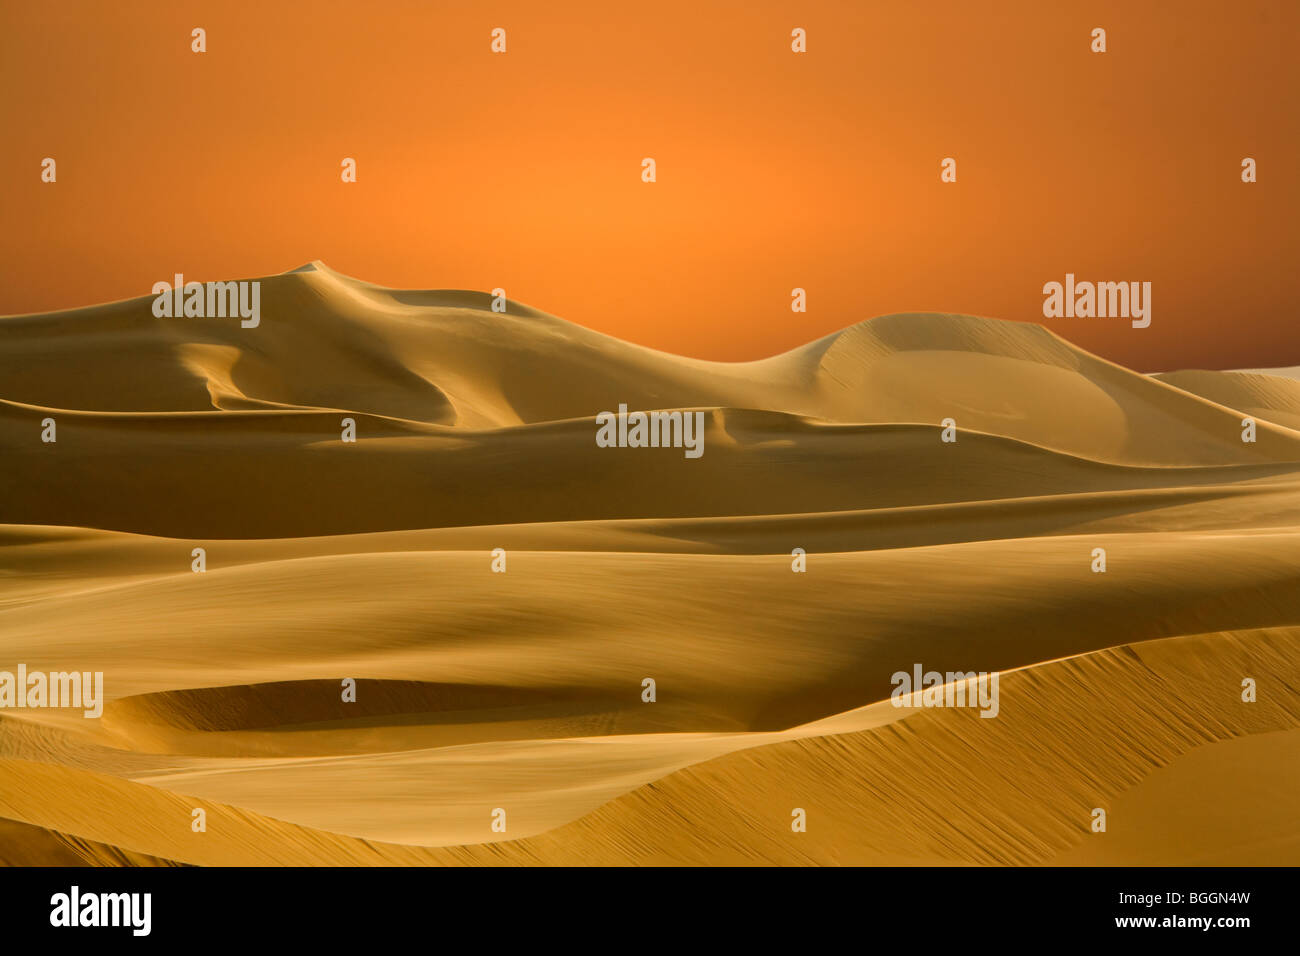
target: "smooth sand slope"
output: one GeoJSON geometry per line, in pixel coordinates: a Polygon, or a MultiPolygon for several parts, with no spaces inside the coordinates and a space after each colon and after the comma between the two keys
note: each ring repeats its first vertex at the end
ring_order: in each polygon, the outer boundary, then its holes
{"type": "Polygon", "coordinates": [[[1300,428],[1300,378],[1296,378],[1296,370],[1280,369],[1275,373],[1236,371],[1214,371],[1192,370],[1161,374],[1155,377],[1164,382],[1207,399],[1239,410],[1250,416],[1295,428],[1300,428]]]}
{"type": "Polygon", "coordinates": [[[1039,327],[956,315],[883,315],[763,362],[711,363],[645,350],[511,302],[503,315],[480,293],[385,290],[314,265],[263,280],[260,326],[219,318],[155,319],[149,297],[68,312],[0,318],[0,669],[103,671],[108,701],[98,721],[70,709],[0,709],[0,861],[16,864],[1037,864],[1300,863],[1300,519],[1300,393],[1295,380],[1263,373],[1187,372],[1145,377],[1088,354],[1039,327]],[[622,405],[702,412],[705,450],[597,448],[595,415],[622,405]],[[891,706],[892,673],[1001,671],[1000,712],[891,706]],[[1091,832],[1094,807],[1109,813],[1106,833],[1091,832]],[[356,421],[357,442],[340,441],[342,418],[356,421]],[[1257,441],[1240,440],[1245,416],[1257,419],[1257,441]],[[958,441],[941,442],[943,419],[956,419],[958,441]],[[193,548],[206,549],[206,572],[191,571],[193,548]],[[791,831],[793,809],[807,812],[807,832],[791,831]],[[343,679],[357,680],[357,701],[342,701],[343,679]],[[191,830],[194,809],[207,811],[207,832],[191,830]],[[495,548],[506,549],[506,573],[492,572],[495,548]],[[807,571],[792,572],[794,548],[806,551],[807,571]],[[58,442],[40,440],[52,417],[58,442]]]}

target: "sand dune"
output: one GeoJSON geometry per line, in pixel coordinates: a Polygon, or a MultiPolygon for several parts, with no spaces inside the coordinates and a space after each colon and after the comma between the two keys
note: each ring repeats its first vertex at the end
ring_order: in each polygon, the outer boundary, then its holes
{"type": "Polygon", "coordinates": [[[0,318],[0,669],[103,671],[107,701],[99,720],[69,709],[0,709],[0,861],[18,864],[903,864],[1294,863],[1300,696],[1300,393],[1294,380],[1260,373],[1184,372],[1145,377],[1088,354],[1039,327],[950,314],[883,315],[758,363],[709,363],[642,349],[512,302],[503,315],[479,292],[385,290],[314,264],[262,281],[262,322],[155,318],[148,297],[68,312],[0,318]],[[597,447],[595,415],[622,405],[703,413],[705,453],[597,447]],[[926,670],[1002,673],[1000,712],[892,706],[893,673],[926,670]],[[1111,814],[1107,833],[1089,830],[1094,807],[1111,814]],[[1258,419],[1257,441],[1241,441],[1242,417],[1258,419]],[[356,421],[357,442],[339,441],[342,418],[356,421]],[[808,832],[791,831],[793,808],[807,811],[808,832]],[[507,573],[493,573],[493,548],[507,550],[507,573]],[[207,832],[190,829],[194,808],[208,811],[207,832]],[[957,442],[941,441],[944,418],[957,420],[957,442]],[[193,548],[206,549],[206,572],[191,571],[193,548]],[[792,550],[806,551],[807,571],[792,574],[792,550]],[[1242,701],[1242,679],[1256,681],[1258,700],[1242,701]],[[343,679],[357,681],[357,701],[342,700],[343,679]],[[57,442],[40,440],[47,418],[57,422],[57,442]]]}
{"type": "MultiPolygon", "coordinates": [[[[952,416],[963,429],[1014,438],[1073,455],[1123,464],[1222,464],[1295,460],[1300,436],[1290,429],[1266,429],[1273,441],[1242,449],[1235,421],[1222,406],[1094,357],[1038,326],[942,314],[899,314],[860,323],[782,355],[748,364],[707,362],[669,355],[610,338],[511,301],[505,314],[490,312],[491,296],[469,292],[407,292],[383,289],[315,265],[261,280],[265,326],[244,330],[236,320],[155,319],[150,296],[69,312],[6,318],[0,372],[7,401],[35,407],[104,412],[166,412],[255,409],[342,409],[392,421],[385,427],[404,433],[404,421],[476,430],[586,418],[624,402],[632,409],[699,408],[761,409],[830,423],[935,425],[952,416]]],[[[285,415],[255,430],[279,430],[295,418],[285,415]]]]}
{"type": "MultiPolygon", "coordinates": [[[[1220,404],[1239,410],[1250,416],[1294,429],[1300,427],[1300,379],[1294,374],[1267,374],[1258,372],[1189,370],[1159,375],[1161,381],[1220,404]]],[[[1289,370],[1277,370],[1284,373],[1289,370]]]]}

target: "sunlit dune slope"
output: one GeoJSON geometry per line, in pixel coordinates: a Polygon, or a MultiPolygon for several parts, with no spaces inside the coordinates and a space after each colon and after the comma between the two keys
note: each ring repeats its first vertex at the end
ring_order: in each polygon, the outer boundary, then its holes
{"type": "Polygon", "coordinates": [[[22,865],[969,864],[1300,863],[1295,816],[1300,702],[1300,394],[1293,378],[1247,371],[1137,375],[1031,325],[932,312],[878,316],[764,361],[717,364],[656,352],[478,292],[384,290],[315,264],[262,280],[260,323],[245,329],[236,318],[155,318],[149,297],[53,314],[0,317],[0,670],[103,672],[102,716],[87,720],[77,708],[0,708],[0,862],[22,865]],[[699,412],[704,449],[598,447],[596,415],[619,409],[699,412]],[[901,709],[890,704],[895,673],[1000,673],[996,717],[972,708],[901,709]],[[1110,815],[1105,834],[1089,829],[1096,808],[1110,815]],[[807,811],[807,832],[790,829],[795,807],[807,811]],[[1242,441],[1244,417],[1256,419],[1255,442],[1242,441]]]}
{"type": "Polygon", "coordinates": [[[83,667],[114,675],[102,721],[33,710],[5,723],[4,752],[26,759],[50,757],[318,828],[384,841],[426,844],[469,842],[481,832],[484,799],[513,802],[515,830],[527,835],[559,825],[685,764],[889,697],[892,674],[919,662],[942,671],[1005,670],[1124,643],[1237,629],[1284,628],[1300,617],[1300,540],[1294,532],[1247,534],[1136,534],[1010,539],[922,548],[814,555],[808,573],[791,574],[788,557],[518,552],[506,575],[493,575],[486,554],[423,552],[305,558],[136,579],[10,608],[3,613],[6,652],[37,669],[75,655],[83,667]],[[338,687],[346,676],[360,679],[365,705],[341,706],[338,687]],[[1088,571],[1094,545],[1107,548],[1111,568],[1104,577],[1088,571]],[[657,681],[660,698],[650,707],[639,696],[645,676],[657,681]]]}
{"type": "MultiPolygon", "coordinates": [[[[968,710],[899,711],[901,718],[861,728],[832,720],[754,739],[738,737],[711,757],[637,788],[568,824],[518,841],[487,832],[488,808],[515,803],[498,792],[478,795],[479,839],[460,847],[424,848],[361,840],[287,823],[228,805],[59,764],[0,760],[0,815],[47,829],[46,839],[103,844],[129,854],[208,864],[795,864],[1218,863],[1295,862],[1296,841],[1291,807],[1300,710],[1276,680],[1262,681],[1259,705],[1247,706],[1219,674],[1265,674],[1299,667],[1295,629],[1204,635],[1117,648],[1004,674],[1004,713],[989,721],[968,710]],[[1196,803],[1199,812],[1169,812],[1143,804],[1143,793],[1181,775],[1198,754],[1216,755],[1225,747],[1250,747],[1252,759],[1211,766],[1182,783],[1216,780],[1215,798],[1196,803]],[[197,835],[187,825],[196,806],[208,813],[209,830],[197,835]],[[788,823],[796,806],[808,813],[807,833],[792,833],[788,823]],[[1109,812],[1108,832],[1090,832],[1093,808],[1109,812]],[[1226,769],[1237,776],[1230,789],[1216,779],[1226,769]]],[[[31,841],[0,846],[0,860],[13,861],[31,841]]]]}
{"type": "Polygon", "coordinates": [[[649,350],[586,329],[511,301],[500,314],[486,293],[393,291],[340,275],[317,262],[301,270],[261,279],[261,322],[255,329],[221,318],[155,318],[150,296],[80,310],[4,318],[0,368],[4,400],[42,408],[126,412],[200,411],[214,409],[319,408],[474,429],[592,417],[602,409],[755,408],[835,423],[937,424],[950,416],[962,428],[1010,437],[1073,455],[1126,464],[1209,464],[1297,460],[1300,434],[1270,426],[1255,447],[1241,447],[1232,415],[1220,406],[1090,355],[1038,326],[947,314],[898,314],[869,319],[779,356],[750,363],[705,362],[649,350]]]}
{"type": "Polygon", "coordinates": [[[1300,380],[1293,376],[1257,372],[1188,370],[1155,375],[1160,381],[1225,406],[1241,411],[1247,415],[1291,428],[1300,428],[1300,380]]]}

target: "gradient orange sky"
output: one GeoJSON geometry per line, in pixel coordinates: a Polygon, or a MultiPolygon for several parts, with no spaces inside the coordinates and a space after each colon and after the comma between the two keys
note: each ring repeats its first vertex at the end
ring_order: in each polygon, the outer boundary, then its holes
{"type": "Polygon", "coordinates": [[[1300,126],[1296,118],[1300,2],[1265,2],[706,2],[587,3],[285,2],[6,3],[0,11],[0,209],[0,314],[67,308],[143,294],[178,271],[195,280],[263,276],[320,258],[339,271],[390,287],[489,289],[592,328],[671,352],[716,359],[761,358],[882,312],[940,310],[1042,322],[1077,344],[1142,371],[1299,364],[1300,126]],[[1042,285],[1070,271],[1080,279],[1152,281],[1153,324],[1141,331],[1118,319],[1042,319],[1042,285]],[[490,29],[508,30],[508,53],[490,53],[490,29]],[[940,160],[957,158],[958,183],[940,183],[940,160]],[[358,159],[358,183],[340,182],[342,157],[358,159]],[[1090,53],[1090,30],[1107,29],[1109,52],[1090,53]],[[1244,156],[1258,160],[1259,183],[1239,181],[1244,156]],[[58,160],[58,183],[39,182],[43,157],[58,160]],[[808,53],[790,53],[790,30],[807,29],[808,53]],[[208,53],[190,52],[190,30],[207,29],[208,53]],[[808,313],[791,313],[790,290],[807,289],[808,313]],[[641,159],[657,159],[658,183],[641,183],[641,159]]]}

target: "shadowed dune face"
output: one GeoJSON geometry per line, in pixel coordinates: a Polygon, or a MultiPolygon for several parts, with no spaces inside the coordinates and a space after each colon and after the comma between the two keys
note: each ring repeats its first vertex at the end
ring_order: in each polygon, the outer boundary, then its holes
{"type": "Polygon", "coordinates": [[[0,862],[9,866],[42,866],[73,867],[104,866],[173,866],[175,862],[130,852],[113,846],[3,818],[0,822],[0,847],[3,853],[0,862]]]}
{"type": "MultiPolygon", "coordinates": [[[[974,433],[945,446],[938,425],[831,425],[768,411],[715,410],[705,413],[704,456],[688,463],[679,448],[648,448],[635,455],[596,446],[593,418],[530,426],[503,432],[429,432],[428,427],[353,414],[359,437],[355,444],[339,442],[341,413],[267,411],[196,415],[110,416],[68,412],[58,416],[60,441],[52,447],[32,440],[48,411],[0,403],[0,434],[16,467],[0,476],[0,520],[16,524],[64,524],[187,538],[284,537],[542,521],[824,513],[1088,492],[1139,491],[1170,486],[1165,470],[1077,459],[1021,441],[974,433]],[[78,493],[95,486],[95,497],[78,493]]],[[[1188,467],[1176,484],[1186,488],[1243,481],[1288,480],[1298,469],[1290,462],[1188,467]]]]}
{"type": "Polygon", "coordinates": [[[571,701],[573,695],[563,688],[550,692],[520,687],[391,680],[356,680],[355,700],[345,701],[334,681],[272,682],[262,684],[167,691],[124,698],[110,704],[106,716],[106,726],[146,723],[207,732],[258,730],[297,725],[362,722],[377,725],[407,717],[426,716],[439,722],[457,722],[498,717],[515,711],[531,714],[549,702],[571,701]]]}
{"type": "Polygon", "coordinates": [[[1147,377],[1095,357],[1038,327],[943,313],[883,315],[766,360],[728,365],[653,352],[478,292],[385,290],[314,264],[262,281],[261,321],[155,318],[150,298],[0,322],[0,667],[104,673],[103,718],[59,708],[0,708],[0,861],[100,864],[1037,863],[1298,862],[1284,807],[1300,719],[1300,393],[1293,378],[1261,372],[1183,372],[1147,377]],[[949,673],[1000,672],[999,712],[893,707],[894,676],[918,666],[949,673]],[[599,447],[595,416],[619,408],[700,412],[704,450],[599,447]],[[1162,812],[1175,791],[1202,790],[1201,815],[1162,812]],[[1094,808],[1113,814],[1106,834],[1089,829],[1094,808]],[[220,826],[191,830],[195,806],[220,826]],[[790,829],[794,807],[807,811],[807,832],[790,829]]]}

